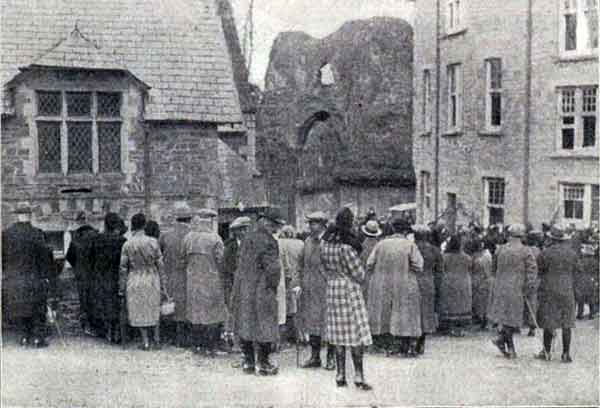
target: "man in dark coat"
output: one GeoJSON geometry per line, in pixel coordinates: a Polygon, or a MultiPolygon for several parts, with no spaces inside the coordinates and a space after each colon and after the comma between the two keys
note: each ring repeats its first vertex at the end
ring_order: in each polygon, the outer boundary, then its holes
{"type": "Polygon", "coordinates": [[[255,360],[253,342],[258,343],[258,367],[257,374],[262,375],[275,375],[279,371],[269,360],[272,344],[278,341],[278,323],[277,290],[281,277],[278,245],[274,235],[279,227],[285,224],[278,208],[267,208],[259,217],[255,230],[249,232],[241,243],[239,265],[235,278],[232,300],[234,324],[234,331],[239,337],[244,357],[243,372],[250,374],[255,372],[255,360]]]}
{"type": "Polygon", "coordinates": [[[31,208],[25,205],[20,205],[16,211],[18,221],[2,233],[2,306],[3,316],[8,320],[17,322],[23,331],[21,342],[23,346],[31,345],[37,348],[48,346],[45,340],[46,306],[51,275],[50,270],[52,263],[52,254],[46,245],[43,231],[31,225],[31,208]]]}
{"type": "Polygon", "coordinates": [[[538,354],[537,358],[548,361],[551,359],[551,350],[553,334],[556,329],[562,329],[562,338],[563,352],[561,358],[562,362],[569,363],[573,361],[570,355],[571,329],[575,326],[575,310],[574,277],[577,267],[578,255],[573,248],[573,244],[569,240],[564,226],[558,224],[553,226],[550,232],[550,237],[553,242],[550,246],[542,251],[539,260],[540,271],[539,269],[540,284],[538,296],[539,303],[537,317],[538,324],[543,330],[543,339],[544,349],[538,354]]]}
{"type": "Polygon", "coordinates": [[[79,227],[71,232],[71,242],[66,255],[66,259],[72,267],[77,285],[80,308],[80,322],[85,333],[91,335],[95,335],[102,325],[101,320],[92,315],[94,299],[90,296],[92,289],[92,276],[91,251],[92,243],[98,235],[98,231],[88,224],[85,212],[81,212],[76,216],[76,221],[79,227]]]}

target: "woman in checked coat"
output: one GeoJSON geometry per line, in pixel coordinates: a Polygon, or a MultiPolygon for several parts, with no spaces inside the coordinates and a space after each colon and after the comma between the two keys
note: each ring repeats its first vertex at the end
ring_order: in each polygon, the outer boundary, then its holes
{"type": "Polygon", "coordinates": [[[350,347],[355,371],[355,385],[360,390],[367,391],[373,389],[364,379],[363,361],[364,347],[372,344],[368,315],[364,300],[361,286],[365,278],[365,270],[359,258],[361,247],[359,239],[352,233],[353,215],[350,209],[344,208],[336,215],[336,224],[329,228],[324,237],[321,252],[323,271],[327,279],[327,314],[326,341],[336,347],[336,365],[337,369],[336,382],[339,387],[346,386],[345,363],[346,347],[350,347]]]}

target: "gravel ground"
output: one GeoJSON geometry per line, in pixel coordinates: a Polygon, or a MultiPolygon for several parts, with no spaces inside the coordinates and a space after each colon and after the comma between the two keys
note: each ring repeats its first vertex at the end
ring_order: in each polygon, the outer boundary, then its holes
{"type": "MultiPolygon", "coordinates": [[[[65,348],[58,339],[51,339],[50,348],[43,350],[22,349],[18,346],[16,334],[5,332],[2,353],[2,406],[115,407],[288,406],[475,405],[599,405],[598,320],[577,322],[572,348],[574,363],[564,364],[557,360],[547,363],[536,360],[532,356],[540,349],[541,333],[535,338],[517,335],[516,342],[519,360],[511,361],[501,357],[489,341],[492,332],[472,332],[463,338],[433,337],[429,339],[425,356],[415,360],[369,354],[365,361],[367,380],[376,388],[370,393],[358,392],[351,383],[353,373],[351,362],[347,363],[350,386],[342,390],[335,386],[334,373],[323,370],[302,370],[295,367],[295,349],[288,349],[273,357],[280,366],[280,375],[268,378],[245,375],[231,365],[241,357],[235,355],[209,360],[198,357],[188,351],[166,346],[162,351],[145,352],[137,350],[135,343],[126,349],[108,345],[97,339],[67,336],[65,348]]],[[[301,359],[306,359],[308,352],[306,348],[301,359]]]]}

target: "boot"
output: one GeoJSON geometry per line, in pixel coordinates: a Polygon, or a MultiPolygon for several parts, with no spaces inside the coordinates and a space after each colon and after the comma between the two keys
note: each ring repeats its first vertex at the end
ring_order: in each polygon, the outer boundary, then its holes
{"type": "Polygon", "coordinates": [[[487,318],[483,318],[481,322],[480,329],[480,330],[485,331],[488,329],[488,323],[487,318]]]}
{"type": "Polygon", "coordinates": [[[240,340],[243,356],[242,369],[244,373],[249,374],[255,374],[255,357],[253,343],[250,341],[240,340]]]}
{"type": "Polygon", "coordinates": [[[562,328],[562,334],[563,352],[561,356],[561,361],[564,363],[570,363],[573,361],[570,355],[571,332],[571,328],[562,328]]]}
{"type": "Polygon", "coordinates": [[[351,347],[351,353],[354,366],[355,370],[355,386],[360,390],[364,391],[368,391],[372,390],[372,386],[366,383],[364,379],[363,354],[363,349],[361,345],[357,347],[351,347]]]}
{"type": "Polygon", "coordinates": [[[420,355],[423,355],[425,350],[425,346],[426,336],[424,333],[422,336],[418,338],[416,346],[416,353],[420,355]]]}
{"type": "Polygon", "coordinates": [[[311,335],[310,337],[311,355],[310,359],[301,366],[301,368],[320,368],[321,366],[320,352],[321,346],[321,336],[315,336],[311,335]]]}
{"type": "Polygon", "coordinates": [[[186,347],[185,334],[185,326],[183,322],[177,322],[176,325],[176,337],[175,346],[179,348],[184,348],[186,347]]]}
{"type": "Polygon", "coordinates": [[[531,337],[535,337],[536,333],[535,331],[535,327],[530,327],[529,331],[528,332],[528,336],[531,337]]]}
{"type": "Polygon", "coordinates": [[[408,345],[407,357],[411,358],[415,358],[419,356],[418,355],[416,348],[417,344],[417,339],[413,337],[411,337],[407,339],[408,345]]]}
{"type": "Polygon", "coordinates": [[[512,329],[508,329],[508,331],[506,337],[507,349],[507,353],[506,357],[510,359],[516,359],[517,357],[513,337],[513,333],[512,329]]]}
{"type": "Polygon", "coordinates": [[[336,385],[339,387],[343,387],[347,386],[346,375],[346,350],[345,346],[336,346],[335,349],[335,356],[337,372],[336,375],[336,385]]]}
{"type": "Polygon", "coordinates": [[[335,347],[332,345],[328,344],[327,349],[327,357],[325,369],[330,371],[335,370],[336,365],[335,352],[335,347]]]}
{"type": "Polygon", "coordinates": [[[269,360],[269,356],[271,348],[271,343],[259,343],[258,358],[258,369],[257,374],[261,376],[270,376],[278,374],[278,368],[272,364],[269,360]]]}
{"type": "Polygon", "coordinates": [[[582,302],[578,302],[577,305],[577,312],[576,319],[580,320],[583,319],[584,309],[584,303],[582,302]]]}

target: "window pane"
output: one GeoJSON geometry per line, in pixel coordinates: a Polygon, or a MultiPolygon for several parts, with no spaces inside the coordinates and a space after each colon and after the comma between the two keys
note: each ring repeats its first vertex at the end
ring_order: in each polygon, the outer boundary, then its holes
{"type": "Polygon", "coordinates": [[[103,117],[120,117],[121,101],[121,93],[110,93],[100,92],[97,94],[98,112],[98,116],[103,117]]]}
{"type": "Polygon", "coordinates": [[[490,207],[489,210],[489,224],[491,225],[501,223],[499,224],[504,224],[504,209],[502,208],[494,207],[490,207]]]}
{"type": "Polygon", "coordinates": [[[501,89],[502,85],[501,76],[502,71],[501,66],[501,59],[495,58],[488,61],[490,65],[490,87],[493,89],[501,89]]]}
{"type": "Polygon", "coordinates": [[[491,93],[491,126],[501,126],[501,93],[491,93]]]}
{"type": "Polygon", "coordinates": [[[583,147],[594,146],[596,137],[596,116],[583,116],[583,147]]]}
{"type": "Polygon", "coordinates": [[[67,124],[68,130],[68,166],[69,172],[92,172],[92,122],[70,122],[67,124]]]}
{"type": "Polygon", "coordinates": [[[75,117],[86,117],[91,115],[91,106],[92,102],[91,93],[87,92],[67,92],[67,106],[68,116],[75,117]]]}
{"type": "Polygon", "coordinates": [[[572,149],[574,148],[574,144],[575,134],[574,129],[568,128],[570,129],[562,129],[562,149],[572,149]]]}
{"type": "Polygon", "coordinates": [[[588,35],[588,42],[587,47],[593,49],[598,47],[598,15],[597,4],[596,7],[585,12],[585,16],[587,21],[588,35]]]}
{"type": "Polygon", "coordinates": [[[570,51],[576,49],[577,45],[577,18],[576,14],[566,14],[565,17],[565,50],[570,51]]]}
{"type": "Polygon", "coordinates": [[[37,91],[38,107],[38,115],[43,116],[61,116],[62,104],[61,92],[53,92],[37,91]]]}
{"type": "Polygon", "coordinates": [[[591,220],[594,221],[599,222],[600,220],[600,186],[598,185],[592,185],[592,189],[591,216],[591,220]]]}
{"type": "Polygon", "coordinates": [[[39,173],[61,173],[61,159],[60,122],[37,122],[38,144],[38,151],[39,173]]]}
{"type": "Polygon", "coordinates": [[[488,204],[497,205],[504,205],[504,196],[505,184],[503,179],[488,179],[488,204]]]}
{"type": "Polygon", "coordinates": [[[567,116],[563,117],[563,124],[566,125],[573,125],[575,123],[575,119],[574,116],[567,116]]]}
{"type": "Polygon", "coordinates": [[[597,92],[597,88],[583,88],[582,93],[583,102],[582,107],[584,112],[588,112],[595,113],[596,111],[596,105],[597,97],[596,99],[597,92]]]}
{"type": "Polygon", "coordinates": [[[455,7],[455,26],[459,26],[460,22],[460,0],[456,0],[455,7]]]}
{"type": "Polygon", "coordinates": [[[98,125],[99,161],[99,172],[117,172],[121,171],[121,135],[120,137],[121,126],[121,122],[113,122],[107,123],[99,122],[98,125]]]}
{"type": "Polygon", "coordinates": [[[561,94],[561,98],[562,112],[565,113],[571,113],[575,112],[575,90],[573,89],[562,89],[561,94]]]}
{"type": "Polygon", "coordinates": [[[457,120],[456,116],[457,112],[456,105],[456,96],[452,95],[454,96],[451,96],[451,126],[454,127],[457,125],[457,120]]]}

